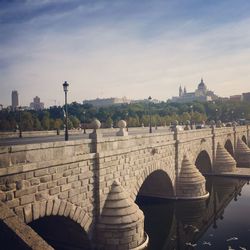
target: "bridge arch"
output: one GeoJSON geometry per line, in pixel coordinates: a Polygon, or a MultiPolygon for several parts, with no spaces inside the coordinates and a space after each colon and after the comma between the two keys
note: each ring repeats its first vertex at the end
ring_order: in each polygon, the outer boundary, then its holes
{"type": "Polygon", "coordinates": [[[242,136],[242,140],[247,146],[247,140],[245,135],[242,136]]]}
{"type": "Polygon", "coordinates": [[[25,208],[24,209],[24,219],[25,223],[29,224],[33,221],[40,219],[44,217],[54,216],[58,216],[68,218],[80,225],[81,228],[87,233],[89,232],[91,223],[92,223],[92,218],[90,217],[85,209],[70,202],[65,200],[56,199],[52,200],[53,199],[45,201],[37,202],[36,202],[25,208]]]}
{"type": "Polygon", "coordinates": [[[136,185],[136,190],[138,190],[136,195],[135,198],[139,195],[140,196],[154,197],[163,198],[170,198],[174,196],[174,190],[173,183],[168,173],[162,169],[158,169],[148,174],[145,173],[144,178],[138,181],[136,185]]]}
{"type": "Polygon", "coordinates": [[[202,174],[211,173],[212,171],[212,166],[211,159],[207,151],[206,150],[202,150],[198,155],[195,160],[195,165],[202,174]]]}
{"type": "Polygon", "coordinates": [[[28,224],[33,230],[37,233],[49,244],[56,249],[75,249],[92,250],[91,242],[86,231],[81,227],[82,226],[68,217],[55,215],[49,215],[51,216],[46,216],[33,221],[28,224]]]}
{"type": "Polygon", "coordinates": [[[234,152],[233,145],[230,139],[227,139],[224,146],[226,150],[230,153],[231,156],[234,157],[234,152]]]}

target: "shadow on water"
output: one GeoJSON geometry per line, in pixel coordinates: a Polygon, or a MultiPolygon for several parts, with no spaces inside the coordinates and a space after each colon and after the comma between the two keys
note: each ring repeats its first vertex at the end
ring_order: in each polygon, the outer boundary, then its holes
{"type": "MultiPolygon", "coordinates": [[[[230,214],[230,216],[224,216],[225,210],[232,211],[231,202],[237,200],[246,181],[247,180],[229,178],[215,177],[208,177],[206,187],[210,194],[209,198],[201,200],[182,200],[178,201],[170,200],[162,200],[142,197],[138,197],[136,201],[139,206],[143,211],[145,216],[145,229],[149,236],[150,241],[150,245],[148,249],[153,250],[186,249],[206,249],[206,247],[210,247],[210,249],[228,249],[228,239],[230,240],[230,232],[228,235],[224,235],[220,230],[221,226],[218,227],[222,220],[226,227],[233,228],[235,222],[231,218],[239,219],[240,215],[236,218],[230,214]],[[211,237],[211,232],[217,236],[212,239],[218,239],[217,241],[213,240],[208,241],[208,237],[211,237]]],[[[244,217],[243,221],[248,224],[250,229],[250,218],[247,222],[244,217]]],[[[246,243],[243,239],[246,236],[242,235],[242,241],[246,243]]]]}
{"type": "Polygon", "coordinates": [[[47,217],[44,217],[40,219],[33,221],[28,225],[33,228],[41,237],[53,247],[58,250],[91,250],[90,241],[89,243],[88,237],[85,231],[75,222],[67,218],[58,216],[51,216],[47,217]]]}

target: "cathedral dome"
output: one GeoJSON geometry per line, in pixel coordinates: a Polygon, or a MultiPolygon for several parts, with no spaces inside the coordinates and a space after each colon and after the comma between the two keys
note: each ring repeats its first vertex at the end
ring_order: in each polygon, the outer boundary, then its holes
{"type": "Polygon", "coordinates": [[[198,86],[198,90],[206,90],[207,88],[204,82],[203,83],[203,79],[201,77],[201,81],[198,86]]]}

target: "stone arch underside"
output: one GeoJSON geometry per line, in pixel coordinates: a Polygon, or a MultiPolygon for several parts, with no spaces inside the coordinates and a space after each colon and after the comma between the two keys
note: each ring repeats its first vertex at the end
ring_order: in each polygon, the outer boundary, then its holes
{"type": "Polygon", "coordinates": [[[247,140],[245,135],[242,136],[242,140],[247,146],[247,140]]]}
{"type": "Polygon", "coordinates": [[[24,222],[27,224],[44,217],[55,216],[59,216],[63,217],[68,218],[75,222],[87,233],[89,232],[91,223],[92,223],[92,219],[89,215],[85,209],[70,202],[65,200],[55,199],[46,201],[36,202],[27,206],[23,208],[24,210],[24,222]]]}
{"type": "Polygon", "coordinates": [[[211,159],[207,151],[206,150],[202,150],[198,155],[195,160],[195,165],[202,174],[204,174],[211,173],[212,171],[212,166],[211,159]]]}
{"type": "Polygon", "coordinates": [[[138,196],[154,197],[159,198],[172,198],[174,195],[174,189],[172,181],[167,172],[163,171],[165,170],[158,169],[150,173],[149,175],[145,176],[145,178],[142,184],[137,183],[140,187],[138,191],[138,196]]]}
{"type": "Polygon", "coordinates": [[[232,157],[234,157],[234,150],[233,145],[230,139],[227,139],[224,145],[225,149],[229,152],[232,157]]]}
{"type": "Polygon", "coordinates": [[[55,249],[75,249],[90,250],[92,249],[90,240],[87,233],[81,226],[81,225],[71,219],[72,218],[57,215],[55,216],[46,216],[33,221],[31,223],[27,224],[37,233],[49,244],[55,249]]]}

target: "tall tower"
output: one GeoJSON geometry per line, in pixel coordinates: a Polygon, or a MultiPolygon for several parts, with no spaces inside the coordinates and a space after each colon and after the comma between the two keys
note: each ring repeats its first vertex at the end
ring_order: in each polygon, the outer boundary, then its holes
{"type": "Polygon", "coordinates": [[[19,105],[18,98],[18,92],[15,90],[13,90],[12,93],[12,109],[15,110],[18,106],[19,105]]]}
{"type": "Polygon", "coordinates": [[[181,97],[183,95],[183,91],[181,86],[180,84],[179,91],[179,97],[181,97]]]}
{"type": "Polygon", "coordinates": [[[184,96],[187,92],[186,87],[184,87],[184,96]]]}

